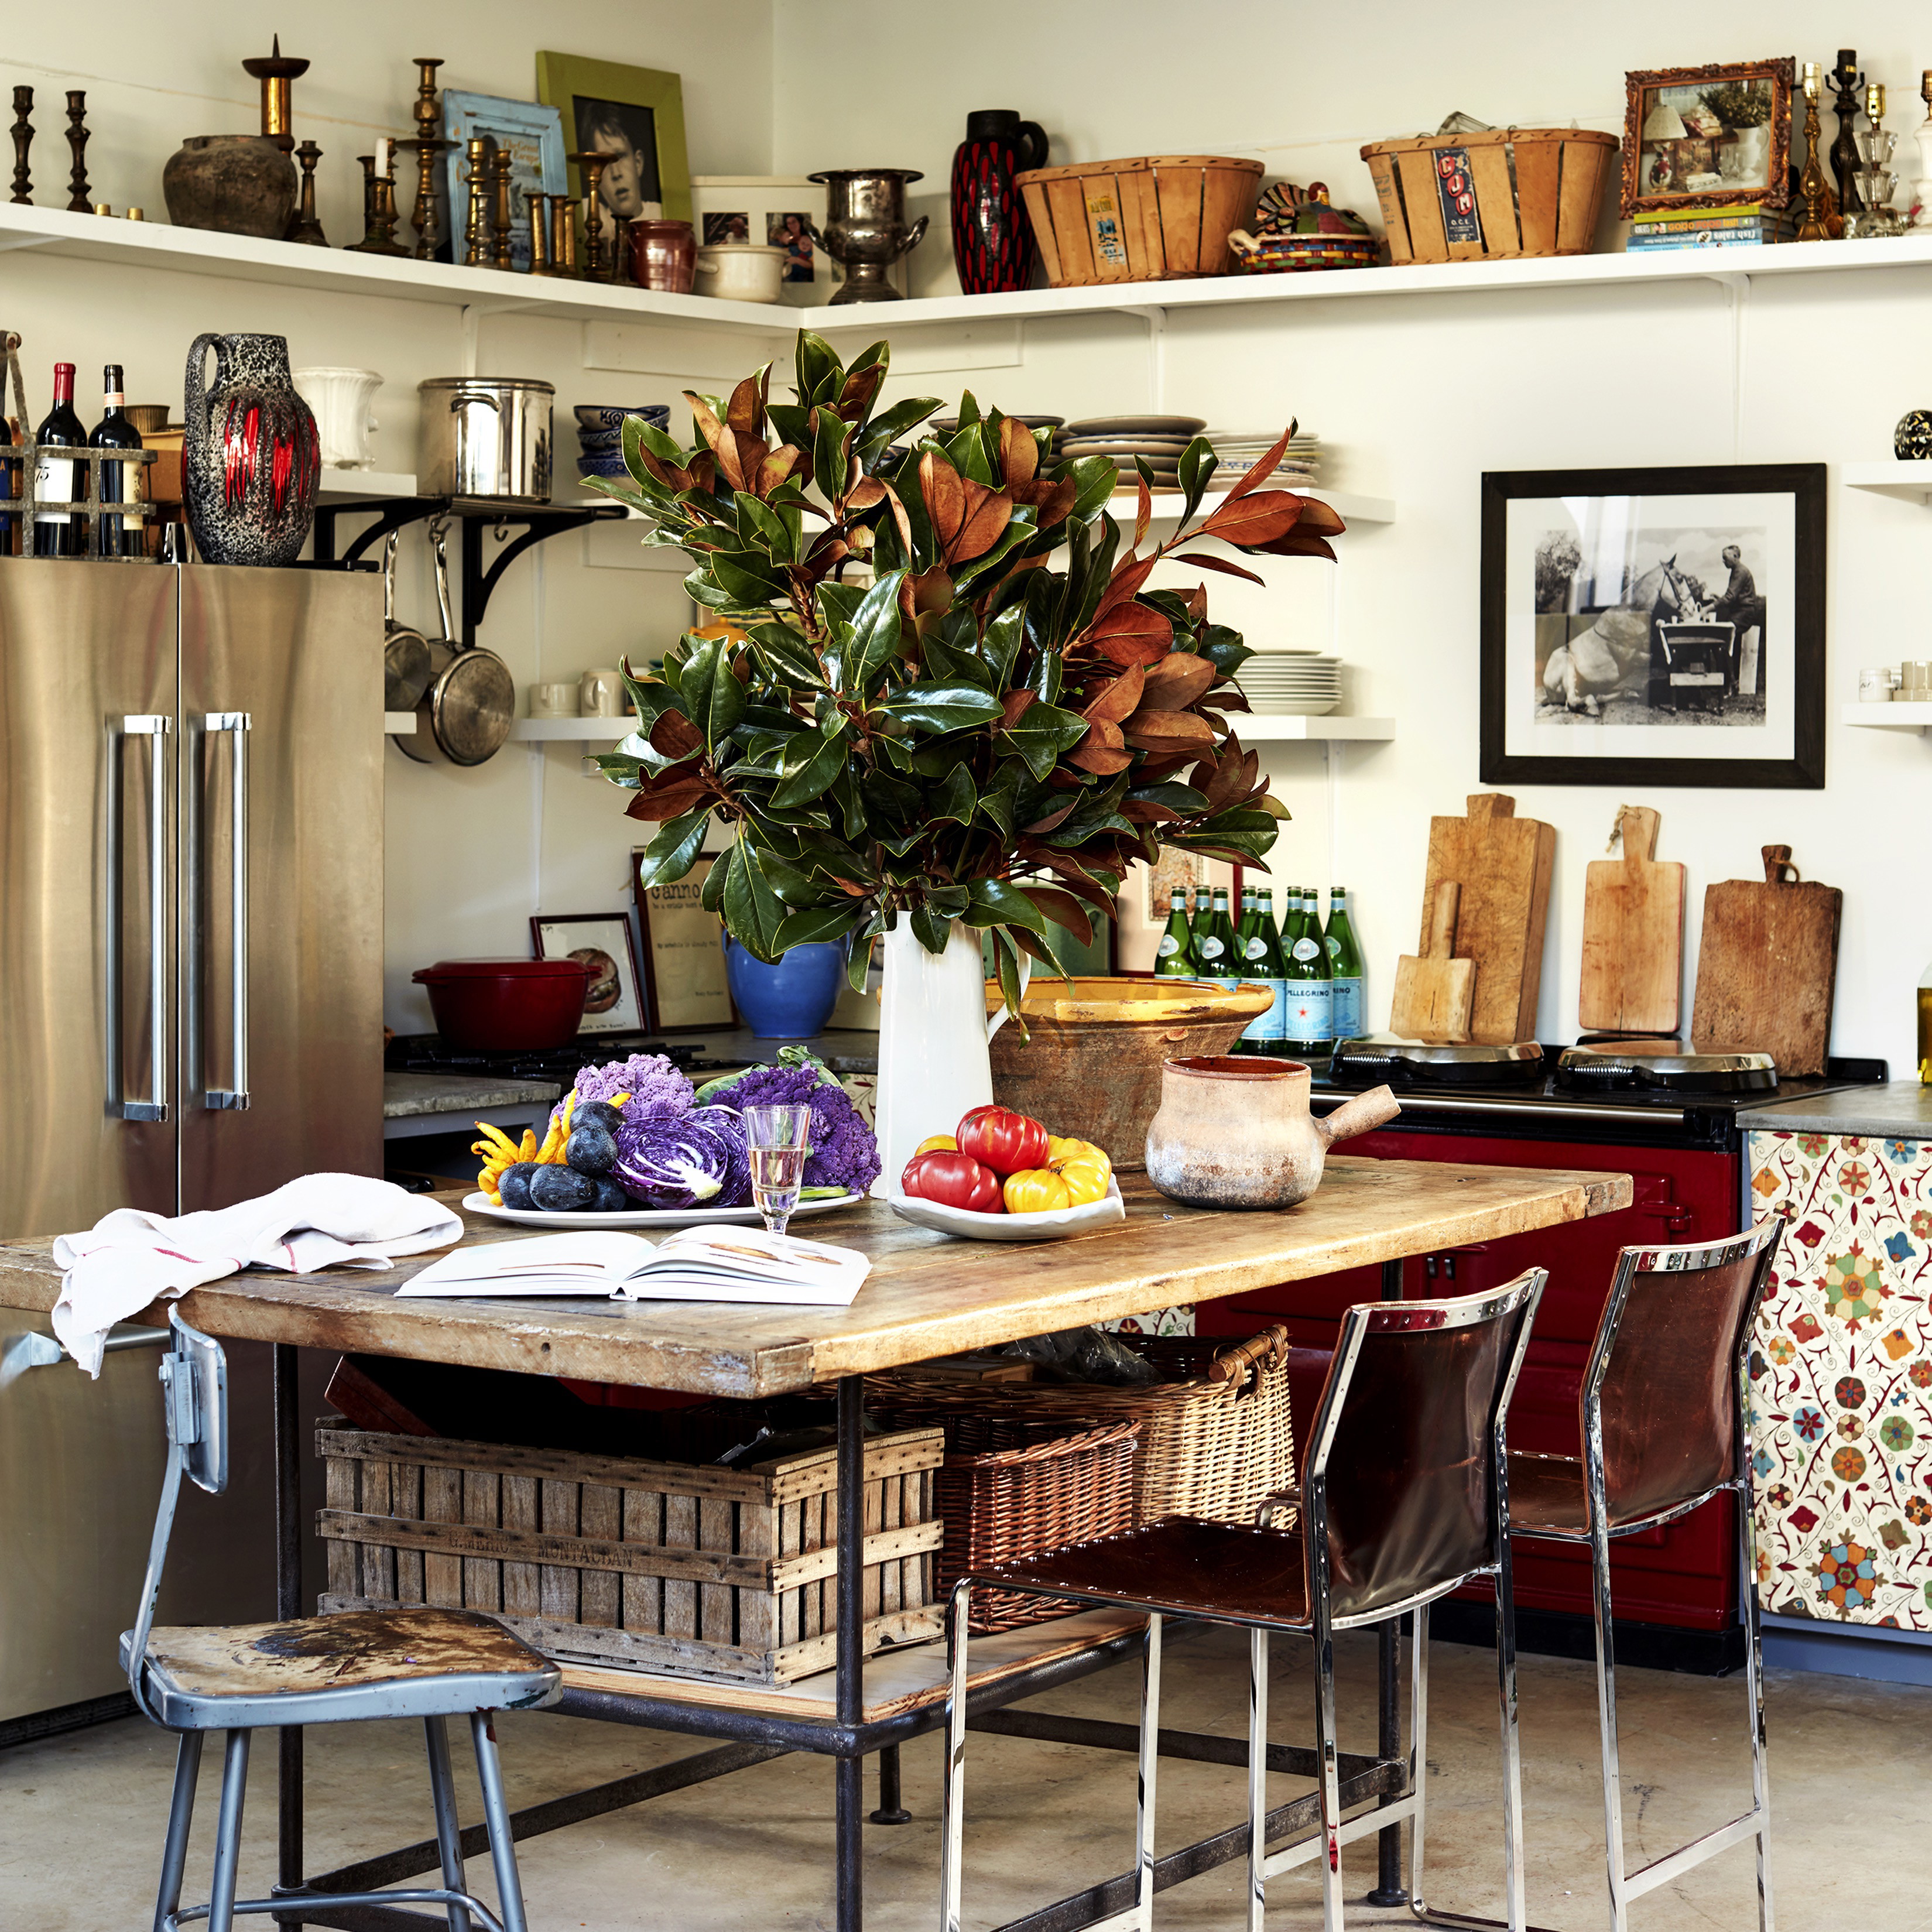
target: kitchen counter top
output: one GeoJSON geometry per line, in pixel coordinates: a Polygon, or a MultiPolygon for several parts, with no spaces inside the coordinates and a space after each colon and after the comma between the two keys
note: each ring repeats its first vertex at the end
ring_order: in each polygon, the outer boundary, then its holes
{"type": "Polygon", "coordinates": [[[386,1120],[460,1112],[469,1113],[504,1107],[554,1103],[562,1090],[557,1083],[490,1075],[438,1075],[386,1070],[383,1077],[383,1113],[386,1120]]]}
{"type": "Polygon", "coordinates": [[[1932,1139],[1932,1090],[1915,1078],[1852,1088],[1784,1103],[1772,1102],[1738,1113],[1738,1124],[1745,1130],[1777,1130],[1916,1139],[1932,1139]]]}

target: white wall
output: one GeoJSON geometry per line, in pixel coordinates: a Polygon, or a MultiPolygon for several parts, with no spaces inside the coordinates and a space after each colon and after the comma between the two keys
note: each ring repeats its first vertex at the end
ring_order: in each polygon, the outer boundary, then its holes
{"type": "MultiPolygon", "coordinates": [[[[238,66],[280,31],[286,52],[312,60],[295,90],[297,133],[320,143],[319,212],[332,243],[360,236],[360,154],[379,133],[410,133],[416,54],[446,56],[442,85],[526,100],[535,97],[535,49],[544,45],[681,74],[694,172],[764,172],[770,166],[767,0],[646,1],[545,16],[513,0],[344,0],[325,10],[273,18],[234,0],[197,0],[187,10],[123,4],[38,10],[31,33],[15,19],[0,50],[0,88],[35,88],[34,200],[65,206],[64,90],[87,90],[92,197],[166,220],[160,170],[184,136],[258,128],[258,86],[238,66]]],[[[577,747],[512,746],[479,768],[421,767],[387,746],[387,1020],[401,1030],[428,1028],[428,1008],[410,973],[441,956],[529,951],[530,914],[619,909],[628,904],[628,852],[638,830],[610,788],[580,776],[577,747]]],[[[413,302],[383,302],[160,272],[136,281],[122,270],[14,251],[0,269],[0,323],[22,334],[30,411],[45,410],[55,360],[78,363],[82,415],[92,417],[103,362],[124,363],[130,400],[180,402],[187,345],[198,332],[259,330],[286,334],[293,362],[358,364],[383,372],[374,454],[378,470],[414,471],[416,382],[462,370],[461,311],[413,302]]],[[[689,611],[676,576],[619,567],[638,556],[629,532],[610,530],[555,538],[516,562],[494,597],[482,640],[507,658],[519,686],[662,650],[689,611]],[[582,567],[590,544],[604,566],[582,567]]],[[[572,404],[673,400],[682,383],[669,376],[589,369],[579,325],[496,318],[482,322],[477,368],[545,378],[556,385],[560,500],[574,491],[572,404]]],[[[434,629],[435,610],[420,526],[404,542],[400,614],[434,629]]]]}
{"type": "MultiPolygon", "coordinates": [[[[902,388],[950,394],[964,383],[1006,408],[1078,414],[1156,406],[1252,428],[1298,418],[1334,447],[1329,482],[1396,499],[1398,522],[1349,534],[1336,582],[1321,563],[1274,564],[1268,593],[1212,579],[1217,609],[1259,637],[1324,632],[1334,592],[1354,710],[1398,718],[1394,744],[1340,747],[1332,792],[1320,747],[1268,747],[1265,762],[1294,818],[1276,850],[1274,877],[1354,886],[1371,976],[1370,1019],[1384,1022],[1396,955],[1416,945],[1428,817],[1460,810],[1477,782],[1478,485],[1484,470],[1618,464],[1880,459],[1903,410],[1931,400],[1932,272],[1760,280],[1741,301],[1713,282],[1580,291],[1300,302],[1267,312],[1174,313],[1157,356],[1132,318],[1056,321],[996,335],[989,368],[910,378],[902,388]]],[[[889,35],[855,0],[775,0],[776,168],[887,164],[924,168],[935,232],[914,256],[915,292],[954,286],[944,225],[946,177],[969,109],[1008,105],[1043,121],[1054,160],[1153,152],[1227,152],[1263,158],[1272,177],[1327,179],[1337,202],[1375,212],[1360,144],[1432,128],[1453,108],[1494,122],[1622,128],[1624,69],[1787,53],[1832,62],[1842,40],[1892,88],[1895,130],[1917,124],[1918,72],[1932,61],[1932,26],[1912,45],[1893,10],[1857,7],[1825,24],[1789,0],[1747,8],[1732,0],[1670,18],[1491,3],[1453,17],[1412,0],[1336,16],[1238,0],[1177,12],[1148,0],[1042,5],[987,0],[961,38],[956,8],[925,3],[895,9],[889,35]],[[834,88],[866,100],[864,113],[826,117],[820,105],[834,88]]],[[[1617,805],[1645,802],[1663,813],[1659,855],[1689,866],[1686,1021],[1704,886],[1760,874],[1760,844],[1788,842],[1802,869],[1846,891],[1834,1049],[1912,1065],[1912,988],[1932,948],[1932,904],[1920,890],[1932,752],[1916,735],[1844,728],[1834,722],[1862,665],[1928,654],[1932,524],[1918,508],[1838,486],[1829,495],[1828,786],[1822,793],[1518,787],[1518,810],[1558,828],[1558,866],[1538,1029],[1546,1040],[1575,1036],[1584,865],[1603,854],[1617,805]]]]}

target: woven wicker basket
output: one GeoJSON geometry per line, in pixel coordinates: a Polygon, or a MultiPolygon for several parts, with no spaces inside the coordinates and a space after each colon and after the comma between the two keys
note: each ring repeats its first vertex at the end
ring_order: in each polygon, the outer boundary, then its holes
{"type": "Polygon", "coordinates": [[[1229,269],[1228,235],[1252,218],[1263,170],[1262,162],[1222,157],[1152,156],[1022,171],[1016,176],[1049,282],[1056,287],[1222,274],[1229,269]]]}
{"type": "Polygon", "coordinates": [[[1508,129],[1377,142],[1360,148],[1376,184],[1394,265],[1574,254],[1593,250],[1602,190],[1620,146],[1617,136],[1592,129],[1508,129]]]}

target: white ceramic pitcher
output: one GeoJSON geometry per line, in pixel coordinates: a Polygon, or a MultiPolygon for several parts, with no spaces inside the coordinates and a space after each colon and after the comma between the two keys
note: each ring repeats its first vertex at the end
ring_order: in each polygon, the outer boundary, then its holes
{"type": "Polygon", "coordinates": [[[323,467],[367,469],[373,464],[368,436],[377,425],[371,412],[371,399],[386,380],[380,373],[359,368],[315,367],[296,370],[292,378],[297,392],[308,404],[316,419],[323,467]]]}
{"type": "Polygon", "coordinates": [[[883,976],[875,1114],[882,1171],[872,1191],[878,1198],[897,1190],[901,1173],[918,1143],[934,1135],[952,1133],[964,1112],[993,1100],[988,1044],[1008,1016],[1004,1005],[989,1017],[986,1012],[981,932],[955,920],[944,953],[934,956],[922,946],[903,916],[896,928],[883,935],[883,976]]]}

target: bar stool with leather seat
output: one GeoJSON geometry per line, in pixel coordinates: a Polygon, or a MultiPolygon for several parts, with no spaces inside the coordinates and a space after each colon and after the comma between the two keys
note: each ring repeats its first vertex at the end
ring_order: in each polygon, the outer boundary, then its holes
{"type": "Polygon", "coordinates": [[[1250,1629],[1248,1928],[1262,1932],[1268,1877],[1318,1858],[1327,1932],[1342,1926],[1341,1846],[1421,1813],[1420,1760],[1412,1753],[1402,1792],[1356,1773],[1345,1787],[1336,1726],[1333,1634],[1415,1612],[1418,1659],[1426,1642],[1427,1603],[1475,1578],[1494,1581],[1504,1779],[1504,1867],[1510,1925],[1521,1928],[1523,1899],[1505,1438],[1506,1415],[1546,1276],[1535,1269],[1498,1290],[1453,1300],[1358,1305],[1346,1310],[1308,1445],[1300,1490],[1266,1499],[1253,1526],[1174,1516],[960,1580],[950,1605],[951,1654],[942,1857],[941,1932],[959,1932],[971,1592],[981,1586],[1147,1612],[1138,1752],[1138,1850],[1131,1904],[1089,1930],[1131,1926],[1149,1932],[1156,1875],[1154,1849],[1162,1622],[1169,1616],[1228,1623],[1250,1629]],[[1274,1629],[1310,1636],[1314,1645],[1316,1750],[1271,1754],[1316,1780],[1319,1830],[1268,1852],[1268,1642],[1274,1629]],[[1345,1820],[1344,1805],[1366,1801],[1371,1808],[1345,1820]]]}
{"type": "MultiPolygon", "coordinates": [[[[1614,1932],[1627,1932],[1629,1902],[1745,1839],[1756,1838],[1760,1927],[1771,1932],[1773,1922],[1761,1653],[1753,1547],[1750,1442],[1744,1408],[1748,1342],[1774,1251],[1778,1224],[1772,1222],[1736,1237],[1707,1244],[1622,1250],[1579,1394],[1581,1458],[1510,1453],[1508,1471],[1513,1534],[1592,1546],[1610,1922],[1614,1932]],[[1612,1541],[1675,1520],[1726,1490],[1736,1497],[1754,1794],[1751,1810],[1632,1874],[1624,1872],[1609,1556],[1612,1541]]],[[[1496,1922],[1436,1912],[1436,1922],[1487,1926],[1496,1922]]],[[[1419,1875],[1424,1858],[1418,1820],[1413,1862],[1419,1875]]]]}
{"type": "Polygon", "coordinates": [[[182,1474],[212,1494],[227,1484],[226,1370],[221,1347],[170,1311],[172,1346],[160,1364],[169,1455],[136,1627],[121,1640],[130,1690],[142,1713],[180,1738],[154,1928],[160,1932],[204,1918],[212,1932],[229,1932],[236,1915],[336,1911],[350,1906],[441,1905],[454,1932],[526,1932],[526,1922],[491,1720],[495,1711],[548,1705],[561,1694],[561,1672],[493,1619],[475,1612],[423,1606],[242,1626],[154,1628],[152,1624],[182,1474]],[[269,1900],[238,1900],[235,1894],[250,1736],[254,1730],[400,1717],[424,1719],[442,1887],[326,1894],[288,1890],[269,1900]],[[470,1718],[498,1893],[497,1913],[466,1892],[446,1718],[470,1718]],[[209,1904],[183,1912],[179,1904],[203,1739],[211,1730],[225,1733],[225,1756],[209,1904]]]}

